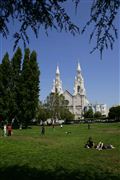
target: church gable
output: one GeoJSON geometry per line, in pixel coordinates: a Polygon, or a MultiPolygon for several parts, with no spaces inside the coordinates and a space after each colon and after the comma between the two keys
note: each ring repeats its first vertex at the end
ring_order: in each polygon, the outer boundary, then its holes
{"type": "Polygon", "coordinates": [[[73,97],[70,92],[66,90],[63,94],[65,98],[65,99],[69,101],[69,104],[67,105],[72,106],[73,102],[73,97]]]}

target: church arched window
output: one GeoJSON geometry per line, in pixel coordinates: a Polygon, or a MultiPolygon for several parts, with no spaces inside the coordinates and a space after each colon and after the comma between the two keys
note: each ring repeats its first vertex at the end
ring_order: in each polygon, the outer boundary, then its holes
{"type": "Polygon", "coordinates": [[[58,89],[56,87],[55,89],[55,93],[58,93],[58,89]]]}
{"type": "Polygon", "coordinates": [[[77,86],[77,92],[80,93],[80,86],[77,86]]]}

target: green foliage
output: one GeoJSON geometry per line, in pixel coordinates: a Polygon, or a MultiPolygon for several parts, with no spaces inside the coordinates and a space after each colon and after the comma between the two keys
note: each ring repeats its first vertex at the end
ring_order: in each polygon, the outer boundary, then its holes
{"type": "Polygon", "coordinates": [[[8,53],[6,53],[3,58],[2,63],[0,67],[0,94],[1,94],[0,99],[0,114],[1,114],[3,119],[6,120],[8,120],[12,117],[10,117],[12,113],[12,109],[14,102],[13,93],[11,92],[12,84],[12,73],[11,64],[10,62],[8,53]]]}
{"type": "Polygon", "coordinates": [[[21,69],[22,53],[20,48],[18,46],[18,48],[13,56],[12,61],[11,59],[12,73],[12,84],[11,91],[13,94],[14,103],[13,106],[13,116],[12,114],[13,118],[15,116],[17,117],[19,114],[19,109],[20,111],[19,106],[21,97],[20,96],[20,81],[21,69]]]}
{"type": "Polygon", "coordinates": [[[96,44],[94,48],[92,49],[91,53],[95,51],[96,49],[100,51],[101,57],[102,57],[103,50],[106,48],[107,50],[109,46],[112,50],[113,49],[113,45],[115,40],[118,36],[118,31],[114,22],[116,17],[117,17],[117,13],[119,12],[120,5],[120,1],[118,0],[95,0],[97,1],[93,1],[91,9],[90,17],[88,22],[86,24],[82,31],[82,33],[84,32],[89,25],[94,24],[94,26],[93,30],[90,35],[89,41],[91,42],[92,39],[96,38],[96,44]]]}
{"type": "Polygon", "coordinates": [[[63,4],[66,0],[59,0],[55,1],[51,0],[47,1],[41,1],[25,0],[27,1],[21,0],[16,1],[12,0],[7,0],[9,1],[2,1],[0,5],[0,10],[1,14],[0,19],[0,32],[2,32],[3,37],[7,37],[9,33],[8,24],[11,18],[13,20],[17,19],[19,23],[20,27],[20,29],[15,33],[14,34],[15,42],[14,49],[21,38],[22,39],[24,43],[24,47],[26,44],[26,42],[29,43],[29,38],[27,34],[27,30],[30,28],[38,38],[38,33],[40,28],[42,27],[45,29],[46,35],[48,30],[53,28],[57,30],[62,31],[63,29],[72,33],[73,35],[79,32],[79,28],[73,23],[72,22],[70,18],[66,12],[64,7],[63,4]]]}
{"type": "MultiPolygon", "coordinates": [[[[15,49],[21,38],[25,47],[27,42],[28,44],[29,42],[29,37],[27,31],[30,28],[34,33],[36,37],[38,37],[39,29],[42,28],[44,29],[46,34],[48,34],[48,30],[51,29],[56,29],[57,31],[61,31],[66,30],[64,31],[69,32],[74,35],[79,33],[79,28],[72,20],[65,7],[65,3],[69,1],[65,0],[49,0],[45,1],[35,0],[36,1],[30,0],[16,0],[18,1],[12,0],[9,0],[5,1],[0,1],[0,13],[1,11],[0,18],[0,31],[3,36],[3,37],[7,38],[8,34],[9,36],[9,31],[8,24],[11,20],[15,21],[16,20],[18,21],[19,27],[18,31],[13,34],[13,36],[15,40],[14,49],[15,49]]],[[[94,24],[93,29],[91,32],[90,37],[90,42],[95,36],[96,40],[96,45],[91,52],[91,53],[96,50],[96,49],[100,51],[101,55],[104,49],[109,47],[113,48],[113,44],[118,35],[117,29],[114,23],[120,8],[120,1],[118,0],[93,0],[91,6],[91,11],[89,20],[86,24],[82,31],[82,33],[86,30],[89,25],[94,24]]],[[[78,10],[78,4],[80,4],[80,0],[71,0],[71,7],[75,7],[75,10],[79,11],[78,10]]]]}
{"type": "Polygon", "coordinates": [[[46,100],[45,107],[48,111],[50,115],[50,117],[61,119],[71,120],[71,119],[73,120],[74,119],[74,115],[68,110],[67,106],[69,102],[66,99],[65,101],[65,97],[61,94],[60,95],[57,93],[51,93],[47,98],[46,100]]]}
{"type": "Polygon", "coordinates": [[[20,106],[20,121],[25,123],[26,125],[27,126],[30,121],[34,118],[36,113],[36,109],[38,105],[39,91],[39,74],[40,74],[38,66],[36,57],[36,53],[33,51],[30,55],[30,51],[29,49],[25,49],[24,59],[21,73],[20,82],[21,85],[20,88],[21,89],[20,94],[21,99],[20,106]]]}
{"type": "Polygon", "coordinates": [[[94,113],[94,118],[98,119],[101,118],[102,114],[101,116],[101,112],[98,111],[94,113]]]}
{"type": "Polygon", "coordinates": [[[9,56],[7,52],[4,57],[0,66],[0,94],[3,96],[0,96],[0,114],[5,122],[6,119],[11,122],[13,118],[21,123],[24,122],[27,126],[30,121],[31,120],[35,117],[36,111],[38,105],[39,93],[39,76],[40,74],[37,62],[36,52],[34,50],[30,55],[30,51],[29,49],[25,49],[23,64],[21,66],[22,54],[21,50],[19,47],[13,56],[13,57],[11,61],[9,60],[9,56]]]}
{"type": "Polygon", "coordinates": [[[94,113],[93,112],[92,108],[90,108],[90,109],[84,112],[84,118],[93,118],[94,113]]]}
{"type": "Polygon", "coordinates": [[[109,110],[109,114],[108,115],[110,119],[113,119],[117,121],[120,121],[120,106],[115,106],[117,107],[111,107],[109,110]]]}
{"type": "Polygon", "coordinates": [[[67,120],[66,121],[66,122],[72,120],[74,120],[75,116],[75,115],[71,113],[68,109],[63,109],[63,111],[61,111],[61,119],[67,120]]]}
{"type": "Polygon", "coordinates": [[[37,108],[36,117],[36,118],[39,123],[42,119],[42,121],[46,121],[47,119],[51,117],[51,112],[47,110],[49,109],[44,108],[46,107],[41,103],[40,102],[37,108]]]}

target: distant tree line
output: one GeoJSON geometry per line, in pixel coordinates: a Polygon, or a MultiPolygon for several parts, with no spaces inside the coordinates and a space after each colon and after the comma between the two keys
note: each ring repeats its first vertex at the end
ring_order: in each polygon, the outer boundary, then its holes
{"type": "Polygon", "coordinates": [[[5,54],[0,65],[0,120],[5,123],[5,122],[9,122],[10,123],[14,121],[21,123],[19,124],[23,124],[27,127],[30,121],[35,117],[38,104],[39,100],[39,77],[40,73],[39,68],[37,62],[37,55],[35,51],[29,52],[31,51],[27,48],[25,49],[24,54],[23,61],[22,58],[22,52],[20,48],[18,47],[11,60],[10,61],[9,54],[7,53],[5,54]]]}
{"type": "Polygon", "coordinates": [[[92,108],[90,108],[90,109],[84,112],[84,118],[92,118],[97,119],[102,118],[102,116],[101,112],[97,111],[94,113],[92,108]]]}
{"type": "MultiPolygon", "coordinates": [[[[108,113],[108,117],[106,117],[107,119],[108,121],[112,121],[110,120],[115,121],[120,121],[120,106],[114,106],[110,108],[108,113]]],[[[103,116],[102,116],[101,112],[98,111],[94,113],[92,108],[90,108],[90,109],[84,112],[84,118],[87,119],[104,119],[105,117],[103,116]]]]}
{"type": "MultiPolygon", "coordinates": [[[[50,93],[48,97],[47,95],[46,101],[43,103],[39,103],[39,104],[36,115],[36,120],[40,122],[40,120],[45,121],[49,118],[54,119],[64,119],[66,123],[70,121],[73,121],[75,117],[75,115],[70,112],[68,107],[68,103],[69,103],[62,94],[60,95],[57,93],[50,93]]],[[[98,120],[102,121],[103,120],[108,122],[109,121],[120,121],[120,106],[115,106],[117,107],[111,107],[109,110],[108,115],[107,117],[101,114],[101,112],[99,111],[94,112],[92,108],[89,109],[83,113],[83,118],[84,116],[85,121],[91,121],[98,120]]]]}

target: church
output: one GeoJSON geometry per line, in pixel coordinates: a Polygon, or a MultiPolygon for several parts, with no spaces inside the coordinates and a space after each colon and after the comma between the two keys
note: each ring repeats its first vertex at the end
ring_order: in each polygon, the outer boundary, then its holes
{"type": "Polygon", "coordinates": [[[86,106],[88,106],[89,102],[86,96],[86,91],[84,85],[84,81],[81,71],[80,62],[79,64],[78,62],[77,69],[74,85],[74,93],[72,94],[67,90],[63,91],[62,86],[62,82],[60,78],[60,73],[59,68],[57,65],[56,74],[55,80],[53,80],[53,87],[51,92],[54,93],[56,92],[60,94],[63,94],[66,100],[68,100],[69,104],[68,105],[69,111],[75,115],[75,119],[78,119],[82,118],[83,113],[85,105],[86,106]]]}
{"type": "Polygon", "coordinates": [[[66,100],[68,100],[69,104],[68,105],[69,111],[75,115],[75,120],[77,120],[83,118],[83,116],[85,109],[93,108],[93,112],[100,111],[102,115],[107,115],[107,109],[106,104],[99,104],[91,105],[88,100],[86,94],[86,92],[84,84],[84,79],[82,75],[81,66],[80,68],[80,63],[78,62],[76,73],[75,79],[74,81],[73,94],[72,94],[67,90],[63,91],[62,86],[62,82],[60,77],[60,73],[59,66],[57,66],[55,79],[53,81],[53,87],[51,91],[53,93],[58,92],[56,93],[63,94],[66,100]],[[99,110],[98,108],[99,105],[99,110]]]}

